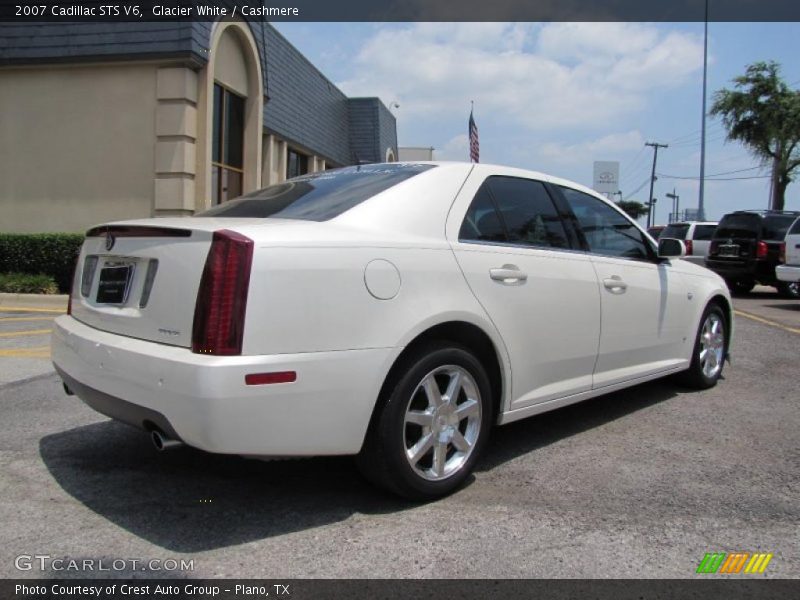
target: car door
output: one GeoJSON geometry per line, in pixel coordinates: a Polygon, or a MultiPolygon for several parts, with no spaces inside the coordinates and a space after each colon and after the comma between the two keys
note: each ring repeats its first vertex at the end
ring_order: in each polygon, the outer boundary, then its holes
{"type": "Polygon", "coordinates": [[[599,290],[591,261],[583,251],[575,251],[577,236],[562,216],[543,182],[519,176],[496,174],[477,165],[455,202],[448,220],[448,236],[457,260],[472,291],[501,335],[511,361],[512,381],[510,410],[590,390],[599,337],[599,290]]]}
{"type": "Polygon", "coordinates": [[[559,186],[559,190],[574,214],[599,280],[602,331],[593,381],[594,388],[599,388],[670,370],[687,364],[692,342],[689,325],[692,313],[691,294],[682,276],[670,261],[658,259],[652,246],[631,219],[605,201],[575,189],[559,186]]]}

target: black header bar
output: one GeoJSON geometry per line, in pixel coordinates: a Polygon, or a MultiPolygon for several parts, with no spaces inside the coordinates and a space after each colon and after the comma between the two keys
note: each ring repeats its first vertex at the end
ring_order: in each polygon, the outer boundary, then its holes
{"type": "MultiPolygon", "coordinates": [[[[524,22],[563,21],[700,22],[705,20],[706,0],[334,0],[105,0],[0,0],[0,22],[62,21],[67,22],[123,22],[196,20],[213,21],[222,18],[242,18],[247,20],[330,22],[406,22],[421,21],[444,22],[492,22],[511,21],[524,22]]],[[[710,22],[761,22],[800,21],[800,2],[796,0],[708,0],[710,22]]]]}

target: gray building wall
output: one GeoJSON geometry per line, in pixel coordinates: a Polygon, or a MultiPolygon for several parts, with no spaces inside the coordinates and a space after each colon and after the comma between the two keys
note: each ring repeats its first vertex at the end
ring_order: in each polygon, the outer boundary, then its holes
{"type": "Polygon", "coordinates": [[[353,163],[378,162],[385,162],[387,149],[392,148],[395,160],[397,156],[397,144],[395,118],[382,102],[377,98],[348,98],[350,126],[350,145],[353,163]]]}

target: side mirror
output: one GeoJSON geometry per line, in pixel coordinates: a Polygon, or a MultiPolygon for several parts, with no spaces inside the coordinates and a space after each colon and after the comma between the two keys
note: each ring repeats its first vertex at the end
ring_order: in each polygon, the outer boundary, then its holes
{"type": "Polygon", "coordinates": [[[671,238],[659,238],[658,243],[658,254],[659,258],[683,258],[686,254],[686,248],[684,243],[682,240],[671,238]]]}

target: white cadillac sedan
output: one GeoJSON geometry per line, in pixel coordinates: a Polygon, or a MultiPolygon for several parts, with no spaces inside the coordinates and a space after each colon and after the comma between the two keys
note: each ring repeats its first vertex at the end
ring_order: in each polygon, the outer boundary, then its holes
{"type": "Polygon", "coordinates": [[[726,283],[711,271],[677,259],[685,253],[681,240],[664,239],[659,246],[616,206],[585,187],[539,173],[497,166],[456,163],[395,163],[351,167],[304,176],[246,195],[191,218],[149,219],[106,224],[88,231],[78,262],[68,315],[56,319],[52,359],[65,387],[99,412],[149,432],[159,450],[184,444],[210,452],[265,457],[353,454],[368,479],[414,500],[437,497],[455,490],[468,476],[486,444],[490,428],[673,373],[693,388],[711,388],[721,376],[734,325],[726,283]]]}

